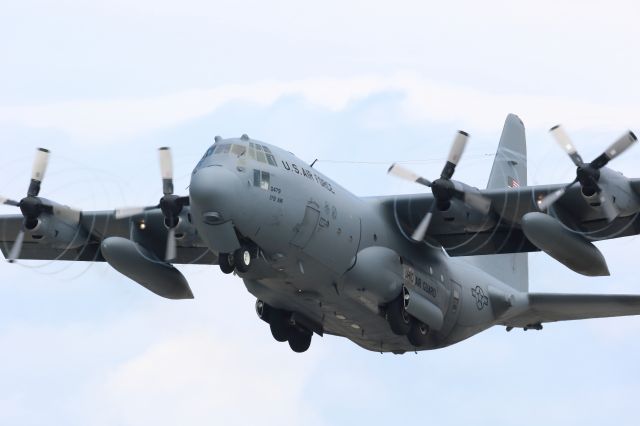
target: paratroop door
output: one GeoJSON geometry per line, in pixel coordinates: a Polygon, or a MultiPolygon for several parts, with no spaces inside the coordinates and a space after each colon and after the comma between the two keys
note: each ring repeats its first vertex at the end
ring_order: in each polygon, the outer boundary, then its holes
{"type": "Polygon", "coordinates": [[[303,249],[308,243],[313,235],[319,220],[320,214],[319,210],[314,205],[307,205],[302,222],[296,226],[296,232],[291,242],[292,245],[303,249]]]}

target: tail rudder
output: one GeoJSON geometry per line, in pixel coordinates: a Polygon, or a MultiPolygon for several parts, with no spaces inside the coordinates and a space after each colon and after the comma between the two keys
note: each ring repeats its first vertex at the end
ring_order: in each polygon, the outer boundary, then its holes
{"type": "MultiPolygon", "coordinates": [[[[513,114],[509,114],[506,119],[486,189],[514,188],[527,185],[527,161],[525,127],[519,117],[513,114]]],[[[499,254],[468,257],[469,261],[518,291],[528,292],[528,253],[516,253],[514,254],[499,254]]]]}

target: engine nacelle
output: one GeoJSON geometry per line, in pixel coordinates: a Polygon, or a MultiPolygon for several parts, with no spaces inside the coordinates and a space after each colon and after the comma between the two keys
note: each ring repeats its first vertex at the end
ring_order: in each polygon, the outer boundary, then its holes
{"type": "Polygon", "coordinates": [[[396,298],[400,294],[402,287],[402,266],[399,255],[391,249],[384,247],[374,246],[363,249],[358,253],[355,265],[343,275],[339,284],[340,294],[345,294],[373,309],[377,309],[378,306],[385,304],[396,298]]]}
{"type": "Polygon", "coordinates": [[[31,229],[27,228],[25,234],[25,241],[46,244],[57,249],[74,249],[82,246],[87,243],[89,236],[85,229],[78,223],[70,223],[55,216],[42,214],[37,220],[36,226],[31,229]]]}
{"type": "Polygon", "coordinates": [[[193,299],[193,294],[185,277],[172,265],[160,260],[150,251],[146,249],[141,245],[125,238],[119,237],[109,237],[102,241],[101,252],[107,262],[116,270],[158,295],[170,299],[193,299]]]}

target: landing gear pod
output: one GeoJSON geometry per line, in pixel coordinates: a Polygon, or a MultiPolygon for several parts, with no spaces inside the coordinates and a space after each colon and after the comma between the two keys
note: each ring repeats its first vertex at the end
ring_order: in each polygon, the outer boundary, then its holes
{"type": "Polygon", "coordinates": [[[546,214],[538,212],[529,212],[522,217],[521,223],[524,234],[534,245],[547,254],[574,271],[587,276],[606,276],[610,275],[605,259],[599,249],[579,233],[571,231],[556,219],[546,214]]]}
{"type": "Polygon", "coordinates": [[[402,268],[399,255],[394,251],[385,247],[373,246],[362,250],[358,253],[355,266],[344,274],[341,281],[341,292],[356,300],[368,305],[377,307],[393,300],[400,294],[402,283],[402,268]]]}
{"type": "Polygon", "coordinates": [[[185,277],[174,267],[170,264],[160,260],[151,252],[139,244],[122,237],[110,237],[102,241],[101,248],[102,254],[108,263],[115,269],[124,275],[135,281],[157,295],[170,299],[193,299],[193,294],[185,277]]]}

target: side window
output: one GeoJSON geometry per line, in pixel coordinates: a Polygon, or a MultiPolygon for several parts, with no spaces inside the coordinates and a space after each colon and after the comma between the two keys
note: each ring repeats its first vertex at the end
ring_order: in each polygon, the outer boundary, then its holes
{"type": "Polygon", "coordinates": [[[266,191],[269,191],[270,185],[270,174],[267,172],[254,169],[254,183],[253,181],[254,186],[266,191]]]}
{"type": "Polygon", "coordinates": [[[261,172],[262,176],[261,185],[261,189],[266,190],[264,191],[269,191],[270,185],[270,174],[267,172],[263,171],[261,172]]]}

